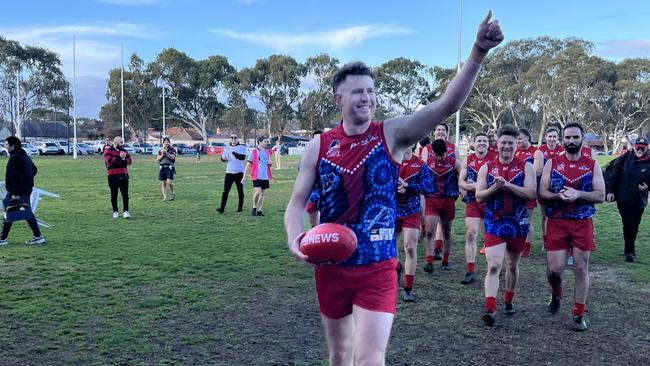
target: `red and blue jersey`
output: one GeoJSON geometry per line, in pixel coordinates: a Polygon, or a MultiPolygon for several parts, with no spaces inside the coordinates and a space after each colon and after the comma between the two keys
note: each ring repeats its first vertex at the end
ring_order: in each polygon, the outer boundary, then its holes
{"type": "MultiPolygon", "coordinates": [[[[563,189],[569,187],[577,190],[589,192],[593,191],[593,181],[595,161],[589,157],[581,154],[577,161],[570,161],[564,154],[551,160],[552,167],[550,181],[549,191],[552,193],[559,193],[563,189]]],[[[552,218],[575,219],[585,219],[592,218],[596,211],[594,204],[581,199],[578,199],[573,202],[565,202],[561,200],[556,200],[546,203],[545,210],[546,216],[552,218]]]]}
{"type": "Polygon", "coordinates": [[[438,160],[435,154],[433,156],[429,155],[427,165],[433,174],[433,180],[435,191],[428,196],[435,198],[455,198],[459,195],[458,178],[458,174],[455,167],[456,159],[447,155],[444,160],[438,160]]]}
{"type": "MultiPolygon", "coordinates": [[[[483,158],[479,158],[477,154],[473,153],[467,156],[467,181],[477,182],[478,178],[478,172],[482,166],[488,162],[488,161],[496,159],[499,155],[490,151],[489,150],[483,158]]],[[[463,199],[463,201],[467,204],[474,202],[476,202],[475,192],[469,190],[463,199]]]]}
{"type": "Polygon", "coordinates": [[[346,135],[342,124],[320,135],[320,149],[317,167],[317,184],[320,198],[318,204],[321,223],[335,223],[342,224],[353,230],[357,237],[357,247],[353,254],[341,265],[362,265],[391,259],[396,256],[395,225],[397,214],[396,189],[398,184],[399,164],[393,160],[387,147],[382,122],[371,122],[366,133],[350,136],[346,135]]]}
{"type": "Polygon", "coordinates": [[[592,150],[590,147],[586,146],[582,146],[581,149],[581,155],[588,158],[592,159],[592,150]]]}
{"type": "Polygon", "coordinates": [[[397,217],[405,217],[419,212],[421,208],[420,203],[420,194],[429,194],[435,191],[432,175],[430,170],[418,156],[413,155],[410,159],[402,162],[399,171],[399,175],[408,185],[405,193],[397,195],[397,217]]]}
{"type": "Polygon", "coordinates": [[[543,153],[544,159],[544,165],[545,165],[547,161],[553,159],[553,158],[558,156],[565,151],[564,147],[560,144],[556,144],[555,148],[551,149],[548,145],[549,144],[545,144],[541,146],[540,145],[539,150],[543,153]]]}
{"type": "Polygon", "coordinates": [[[531,145],[526,149],[521,149],[517,148],[515,152],[515,158],[519,160],[533,164],[534,164],[534,157],[535,153],[538,149],[535,146],[531,145]]]}
{"type": "MultiPolygon", "coordinates": [[[[446,151],[448,157],[456,158],[456,149],[455,144],[452,143],[446,140],[445,140],[447,151],[447,153],[446,151]]],[[[427,161],[432,158],[435,158],[435,154],[433,151],[431,142],[424,147],[425,148],[427,152],[427,161]]],[[[422,154],[418,155],[421,156],[422,154]]]]}
{"type": "MultiPolygon", "coordinates": [[[[522,199],[511,192],[500,190],[486,201],[484,222],[485,232],[501,238],[518,238],[525,237],[528,232],[528,212],[526,200],[522,199]]],[[[495,182],[496,177],[502,177],[512,184],[522,187],[524,186],[526,162],[515,158],[508,164],[504,165],[497,159],[487,162],[487,188],[491,187],[495,182]]]]}

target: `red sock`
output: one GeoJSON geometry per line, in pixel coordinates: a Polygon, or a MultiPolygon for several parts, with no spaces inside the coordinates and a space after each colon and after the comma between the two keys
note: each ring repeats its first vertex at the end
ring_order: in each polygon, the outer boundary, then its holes
{"type": "Polygon", "coordinates": [[[441,240],[435,240],[435,250],[442,250],[443,245],[443,241],[441,240]]]}
{"type": "Polygon", "coordinates": [[[449,253],[443,253],[442,258],[442,262],[444,263],[448,263],[449,257],[449,253]]]}
{"type": "Polygon", "coordinates": [[[562,296],[562,292],[563,290],[561,286],[556,286],[558,287],[552,287],[552,296],[556,298],[560,298],[562,296]]]}
{"type": "Polygon", "coordinates": [[[426,255],[426,260],[427,264],[433,264],[434,258],[434,256],[432,255],[428,255],[427,257],[426,255]]]}
{"type": "Polygon", "coordinates": [[[504,293],[504,302],[508,303],[512,303],[512,301],[514,297],[514,292],[508,291],[506,290],[504,293]]]}
{"type": "Polygon", "coordinates": [[[488,312],[492,312],[492,313],[496,312],[496,298],[494,297],[486,297],[485,304],[485,311],[488,312]]]}
{"type": "Polygon", "coordinates": [[[414,283],[414,275],[411,275],[405,274],[404,283],[404,288],[412,288],[414,283]]]}
{"type": "Polygon", "coordinates": [[[475,267],[475,263],[473,262],[468,262],[467,265],[467,272],[472,273],[474,273],[475,267]]]}
{"type": "Polygon", "coordinates": [[[575,303],[573,310],[573,315],[576,316],[583,316],[585,308],[585,304],[577,303],[575,303]]]}

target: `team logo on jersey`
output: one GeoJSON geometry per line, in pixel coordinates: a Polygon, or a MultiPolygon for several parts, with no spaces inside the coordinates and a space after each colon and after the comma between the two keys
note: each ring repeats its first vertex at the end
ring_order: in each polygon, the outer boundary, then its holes
{"type": "Polygon", "coordinates": [[[557,170],[560,171],[564,171],[565,167],[564,163],[559,163],[557,167],[557,170]]]}
{"type": "Polygon", "coordinates": [[[326,154],[327,158],[339,157],[340,155],[340,145],[341,147],[340,140],[336,139],[331,142],[326,154]]]}
{"type": "Polygon", "coordinates": [[[581,166],[577,169],[584,171],[588,171],[589,169],[587,166],[583,165],[581,166]]]}
{"type": "Polygon", "coordinates": [[[362,146],[366,146],[371,142],[379,139],[378,138],[378,137],[373,135],[369,135],[363,140],[359,142],[352,143],[350,146],[350,149],[354,149],[356,147],[360,145],[362,146]]]}

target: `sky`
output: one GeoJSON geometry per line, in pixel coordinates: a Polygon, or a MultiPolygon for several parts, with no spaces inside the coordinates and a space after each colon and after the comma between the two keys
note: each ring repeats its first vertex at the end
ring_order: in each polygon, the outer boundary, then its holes
{"type": "MultiPolygon", "coordinates": [[[[106,101],[105,93],[109,69],[120,67],[121,44],[126,64],[131,53],[136,53],[147,62],[152,61],[162,49],[173,47],[196,59],[203,59],[216,54],[224,55],[237,69],[254,65],[256,60],[274,54],[287,54],[304,63],[306,58],[325,52],[343,62],[359,60],[376,67],[393,58],[404,57],[418,60],[426,65],[452,67],[457,61],[457,33],[460,14],[460,0],[347,1],[337,0],[322,1],[236,0],[203,1],[195,0],[30,0],[14,1],[6,0],[0,13],[0,35],[24,44],[45,47],[59,54],[65,75],[71,79],[73,74],[72,37],[76,37],[76,63],[77,117],[98,117],[100,108],[106,101]]],[[[491,8],[507,40],[533,38],[544,35],[559,38],[576,37],[594,42],[596,55],[616,61],[631,57],[650,57],[650,2],[646,0],[621,0],[616,2],[601,0],[556,0],[536,1],[514,0],[462,0],[461,47],[462,58],[466,58],[475,37],[477,26],[491,8]]]]}

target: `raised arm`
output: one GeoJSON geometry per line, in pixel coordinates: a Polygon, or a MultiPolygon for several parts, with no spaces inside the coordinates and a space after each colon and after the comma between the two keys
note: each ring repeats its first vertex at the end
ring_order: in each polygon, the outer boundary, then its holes
{"type": "Polygon", "coordinates": [[[385,130],[387,143],[393,156],[398,156],[407,147],[420,140],[430,132],[438,124],[459,109],[463,105],[473,86],[481,65],[489,50],[497,46],[504,38],[497,20],[490,21],[493,12],[489,11],[486,17],[479,25],[476,40],[468,58],[463,67],[450,83],[441,97],[411,115],[385,121],[385,130]]]}
{"type": "Polygon", "coordinates": [[[292,254],[305,263],[307,258],[299,249],[299,240],[304,230],[303,219],[306,204],[316,180],[316,166],[318,158],[320,143],[320,136],[316,135],[308,144],[300,161],[300,168],[297,176],[289,203],[285,212],[284,222],[287,235],[287,242],[292,254]]]}

